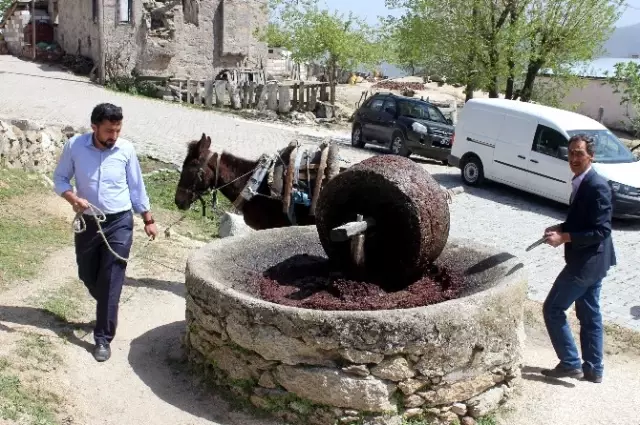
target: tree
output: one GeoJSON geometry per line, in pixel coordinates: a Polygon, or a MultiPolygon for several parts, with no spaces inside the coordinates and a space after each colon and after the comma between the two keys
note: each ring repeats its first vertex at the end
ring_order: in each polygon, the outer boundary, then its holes
{"type": "Polygon", "coordinates": [[[601,52],[602,46],[614,28],[615,22],[619,19],[620,7],[625,0],[533,0],[526,12],[527,18],[527,35],[526,40],[529,57],[526,68],[526,72],[522,90],[522,100],[527,101],[531,99],[534,83],[536,78],[543,67],[558,68],[592,60],[601,52]]]}
{"type": "Polygon", "coordinates": [[[632,130],[636,137],[640,135],[640,100],[640,64],[632,61],[615,63],[615,71],[613,75],[609,76],[607,71],[607,79],[605,83],[611,84],[614,88],[614,93],[621,93],[621,100],[620,104],[628,106],[626,114],[630,121],[632,130]],[[629,111],[630,108],[636,113],[632,115],[629,111]]]}
{"type": "Polygon", "coordinates": [[[339,69],[354,69],[359,66],[372,67],[378,65],[385,56],[379,32],[352,13],[345,15],[319,8],[316,0],[271,0],[272,17],[267,29],[258,34],[261,40],[265,41],[270,45],[283,47],[290,51],[292,59],[297,62],[319,62],[327,68],[330,87],[330,102],[335,103],[336,74],[339,69]]]}
{"type": "MultiPolygon", "coordinates": [[[[450,72],[459,81],[466,84],[467,99],[471,98],[473,90],[478,88],[488,90],[490,97],[498,97],[501,91],[510,100],[519,94],[522,100],[529,101],[534,94],[535,79],[543,68],[550,68],[558,71],[592,59],[598,55],[600,47],[613,29],[623,0],[397,0],[386,0],[389,7],[404,7],[410,11],[397,21],[401,23],[403,18],[411,16],[421,21],[413,23],[414,35],[403,35],[404,39],[419,39],[427,27],[432,36],[428,38],[421,37],[428,46],[422,46],[423,51],[428,52],[426,62],[447,60],[450,72]],[[516,89],[519,79],[522,86],[520,90],[516,89]]],[[[561,79],[565,84],[576,79],[561,79]]],[[[399,55],[408,55],[398,50],[399,55]]]]}
{"type": "MultiPolygon", "coordinates": [[[[387,6],[393,8],[403,8],[408,11],[401,18],[395,19],[395,25],[401,28],[405,31],[396,31],[396,45],[405,49],[410,48],[413,55],[420,57],[427,71],[445,75],[448,81],[453,81],[466,85],[467,99],[471,98],[475,89],[486,86],[491,79],[485,68],[490,59],[487,54],[489,50],[483,44],[497,40],[495,27],[496,22],[492,22],[487,13],[489,0],[449,0],[445,1],[427,0],[387,0],[387,6]]],[[[395,50],[399,56],[407,55],[399,48],[395,50]]],[[[492,60],[497,60],[497,56],[492,60]]]]}
{"type": "Polygon", "coordinates": [[[3,22],[5,12],[6,12],[9,7],[10,7],[14,0],[0,0],[0,22],[3,22]]]}

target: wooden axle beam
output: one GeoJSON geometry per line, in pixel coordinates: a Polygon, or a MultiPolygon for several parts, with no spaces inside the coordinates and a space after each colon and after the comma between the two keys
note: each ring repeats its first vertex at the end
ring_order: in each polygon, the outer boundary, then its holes
{"type": "Polygon", "coordinates": [[[371,218],[364,219],[361,215],[358,215],[359,220],[357,221],[349,222],[342,225],[331,230],[330,239],[334,242],[343,242],[348,240],[356,236],[364,234],[367,230],[375,226],[375,220],[371,218]]]}

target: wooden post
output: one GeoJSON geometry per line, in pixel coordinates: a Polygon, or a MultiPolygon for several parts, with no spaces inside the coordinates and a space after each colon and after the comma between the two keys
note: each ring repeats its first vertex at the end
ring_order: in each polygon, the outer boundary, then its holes
{"type": "Polygon", "coordinates": [[[299,87],[299,91],[298,110],[302,111],[303,109],[304,111],[304,96],[305,90],[304,83],[305,82],[301,81],[299,87]]]}
{"type": "Polygon", "coordinates": [[[225,97],[225,93],[227,82],[223,80],[216,80],[214,83],[216,98],[216,106],[221,108],[224,104],[225,97]]]}
{"type": "Polygon", "coordinates": [[[31,14],[32,14],[31,18],[32,22],[32,48],[33,60],[35,61],[37,56],[36,53],[36,26],[35,5],[35,0],[33,0],[32,3],[32,10],[31,14]]]}
{"type": "Polygon", "coordinates": [[[178,99],[179,103],[181,103],[183,102],[182,97],[182,82],[180,81],[176,84],[178,84],[178,99]]]}
{"type": "Polygon", "coordinates": [[[200,97],[200,80],[196,80],[196,92],[192,95],[194,96],[193,100],[193,104],[195,105],[202,106],[202,97],[200,97]]]}
{"type": "Polygon", "coordinates": [[[269,110],[276,111],[278,110],[278,87],[277,83],[270,83],[265,86],[267,93],[267,107],[269,110]]]}
{"type": "Polygon", "coordinates": [[[205,83],[205,104],[207,108],[212,108],[213,100],[213,81],[211,80],[206,80],[205,83]]]}
{"type": "Polygon", "coordinates": [[[320,87],[320,101],[327,101],[328,98],[327,93],[327,88],[325,84],[322,84],[320,87]]]}
{"type": "Polygon", "coordinates": [[[457,103],[456,99],[453,99],[451,102],[451,119],[454,126],[457,122],[457,103]]]}
{"type": "Polygon", "coordinates": [[[604,108],[601,106],[600,105],[598,112],[598,122],[603,123],[604,112],[604,108]]]}
{"type": "Polygon", "coordinates": [[[289,87],[287,86],[278,86],[279,91],[278,108],[279,112],[284,113],[288,113],[291,109],[291,103],[289,87]]]}
{"type": "Polygon", "coordinates": [[[291,106],[291,110],[295,110],[297,109],[298,97],[297,95],[298,91],[298,84],[294,84],[292,87],[291,106]]]}
{"type": "Polygon", "coordinates": [[[187,91],[186,102],[189,104],[193,103],[192,102],[191,83],[191,79],[189,78],[187,78],[186,83],[186,93],[187,91]]]}
{"type": "Polygon", "coordinates": [[[317,96],[317,86],[311,87],[310,94],[308,98],[307,109],[312,112],[315,112],[316,108],[317,96]]]}

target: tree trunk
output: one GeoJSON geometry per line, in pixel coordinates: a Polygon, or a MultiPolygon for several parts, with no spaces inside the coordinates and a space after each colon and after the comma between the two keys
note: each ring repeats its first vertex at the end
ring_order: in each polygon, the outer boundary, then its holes
{"type": "Polygon", "coordinates": [[[544,59],[540,58],[535,60],[531,59],[528,65],[526,75],[521,94],[521,100],[526,102],[530,101],[533,93],[533,86],[538,73],[544,64],[544,59]]]}
{"type": "Polygon", "coordinates": [[[331,60],[329,64],[329,73],[330,95],[330,102],[333,106],[335,104],[336,94],[336,85],[337,81],[336,76],[336,66],[335,61],[331,60]]]}
{"type": "Polygon", "coordinates": [[[471,82],[473,81],[469,81],[466,86],[465,91],[465,102],[468,101],[473,98],[474,86],[475,85],[471,82]]]}
{"type": "Polygon", "coordinates": [[[509,73],[506,84],[505,97],[507,99],[513,99],[514,93],[515,68],[515,62],[511,59],[508,60],[509,73]]]}
{"type": "Polygon", "coordinates": [[[488,89],[489,98],[499,98],[498,85],[498,53],[497,48],[495,45],[495,40],[492,41],[489,53],[489,57],[491,76],[488,89]]]}
{"type": "MultiPolygon", "coordinates": [[[[505,93],[505,99],[514,99],[515,70],[515,62],[513,58],[514,54],[515,54],[513,48],[510,48],[508,54],[508,76],[506,84],[505,93]]],[[[510,25],[512,28],[516,26],[519,15],[518,10],[517,12],[515,1],[512,0],[509,4],[510,14],[510,25]]]]}

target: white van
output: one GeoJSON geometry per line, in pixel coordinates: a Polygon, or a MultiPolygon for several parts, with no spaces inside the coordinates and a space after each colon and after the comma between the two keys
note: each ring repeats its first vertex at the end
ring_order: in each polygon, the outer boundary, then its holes
{"type": "Polygon", "coordinates": [[[640,164],[633,154],[618,138],[599,122],[581,114],[531,103],[504,99],[470,99],[460,113],[449,158],[449,164],[460,167],[463,183],[473,186],[480,185],[485,178],[495,181],[569,205],[572,173],[567,162],[568,139],[575,134],[586,134],[594,138],[597,145],[593,169],[610,182],[614,195],[614,217],[640,217],[640,164]]]}

